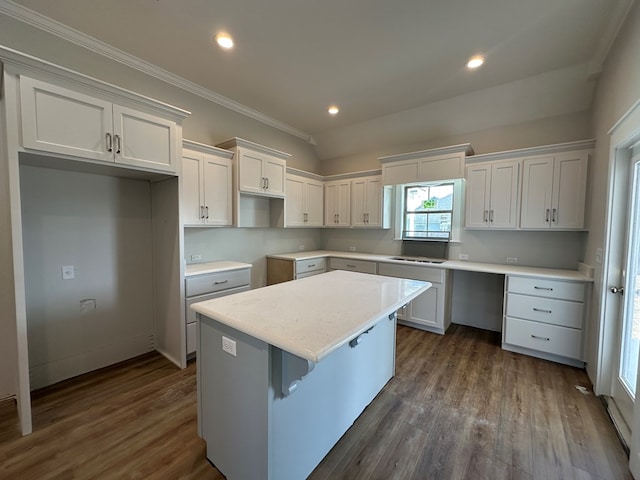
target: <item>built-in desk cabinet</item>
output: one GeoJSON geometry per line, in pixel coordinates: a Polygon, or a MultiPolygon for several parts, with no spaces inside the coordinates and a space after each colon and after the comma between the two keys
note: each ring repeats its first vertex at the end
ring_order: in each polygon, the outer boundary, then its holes
{"type": "Polygon", "coordinates": [[[20,76],[20,95],[22,111],[22,141],[25,149],[77,157],[87,160],[95,160],[172,173],[177,173],[176,157],[178,138],[176,121],[164,118],[65,88],[27,77],[20,76]]]}
{"type": "Polygon", "coordinates": [[[232,159],[233,154],[229,151],[185,140],[183,144],[182,189],[181,209],[185,226],[231,226],[233,221],[232,212],[232,159]]]}
{"type": "Polygon", "coordinates": [[[286,211],[285,227],[323,227],[324,185],[322,179],[312,178],[312,174],[299,174],[287,173],[286,182],[286,203],[285,207],[286,211]]]}
{"type": "Polygon", "coordinates": [[[583,282],[573,282],[542,278],[513,276],[509,275],[506,280],[505,291],[503,334],[502,345],[505,349],[538,357],[583,367],[583,332],[588,286],[583,282]]]}

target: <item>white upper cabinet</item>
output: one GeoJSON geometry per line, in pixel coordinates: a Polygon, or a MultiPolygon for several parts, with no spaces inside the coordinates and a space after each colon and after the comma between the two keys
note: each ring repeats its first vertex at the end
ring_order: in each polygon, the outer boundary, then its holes
{"type": "Polygon", "coordinates": [[[20,92],[22,115],[22,143],[24,148],[52,153],[133,166],[139,168],[173,173],[177,172],[177,155],[178,129],[175,121],[143,112],[52,84],[20,76],[20,92]]]}
{"type": "Polygon", "coordinates": [[[520,228],[525,229],[553,229],[564,230],[583,229],[585,217],[585,203],[589,150],[576,151],[525,159],[523,163],[523,177],[520,228]]]}
{"type": "Polygon", "coordinates": [[[323,182],[302,176],[293,174],[287,174],[286,183],[286,227],[323,227],[323,217],[324,195],[323,182]]]}
{"type": "Polygon", "coordinates": [[[350,227],[350,207],[351,181],[350,179],[325,182],[325,227],[350,227]]]}
{"type": "Polygon", "coordinates": [[[351,226],[356,227],[382,227],[384,215],[384,198],[382,182],[382,175],[363,177],[351,179],[351,226]]]}
{"type": "Polygon", "coordinates": [[[467,155],[474,155],[470,143],[452,146],[420,151],[378,158],[382,164],[382,177],[383,185],[393,185],[456,179],[464,177],[465,159],[467,155]]]}
{"type": "Polygon", "coordinates": [[[466,203],[465,224],[466,228],[485,229],[489,228],[502,229],[517,229],[517,222],[520,161],[506,161],[471,164],[466,167],[466,203]]]}
{"type": "Polygon", "coordinates": [[[285,198],[286,159],[291,155],[238,138],[234,138],[216,146],[234,151],[237,171],[237,188],[240,193],[252,194],[262,196],[278,197],[285,198]]]}
{"type": "Polygon", "coordinates": [[[188,226],[231,226],[233,221],[232,210],[232,153],[228,151],[185,140],[183,152],[182,187],[181,209],[183,217],[183,223],[188,226]]]}

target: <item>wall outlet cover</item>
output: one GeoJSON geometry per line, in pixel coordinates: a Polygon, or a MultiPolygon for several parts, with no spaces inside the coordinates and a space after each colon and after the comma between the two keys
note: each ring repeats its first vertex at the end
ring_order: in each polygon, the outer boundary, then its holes
{"type": "Polygon", "coordinates": [[[63,280],[67,280],[74,279],[75,277],[75,267],[72,265],[68,265],[66,266],[62,266],[62,278],[63,280]]]}
{"type": "Polygon", "coordinates": [[[469,260],[469,256],[468,254],[460,253],[459,256],[459,260],[469,260]]]}
{"type": "Polygon", "coordinates": [[[200,254],[194,254],[190,256],[192,262],[193,261],[198,261],[202,260],[202,255],[200,254]]]}
{"type": "Polygon", "coordinates": [[[356,247],[354,246],[350,246],[349,249],[349,251],[354,252],[356,251],[356,247]]]}

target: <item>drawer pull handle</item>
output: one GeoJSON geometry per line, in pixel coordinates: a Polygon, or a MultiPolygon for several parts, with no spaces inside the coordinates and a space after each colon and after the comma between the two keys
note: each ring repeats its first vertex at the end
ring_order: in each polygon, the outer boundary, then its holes
{"type": "Polygon", "coordinates": [[[308,268],[311,268],[316,266],[316,264],[308,264],[308,268]]]}
{"type": "Polygon", "coordinates": [[[214,284],[215,285],[225,284],[228,283],[228,280],[224,280],[222,281],[215,281],[214,284]]]}
{"type": "Polygon", "coordinates": [[[351,268],[356,268],[356,265],[347,264],[346,267],[351,268]]]}
{"type": "Polygon", "coordinates": [[[533,307],[533,311],[538,312],[550,314],[553,312],[550,310],[541,309],[533,307]]]}
{"type": "Polygon", "coordinates": [[[546,287],[542,287],[534,286],[534,289],[539,290],[549,291],[553,291],[553,288],[546,287]]]}
{"type": "Polygon", "coordinates": [[[550,338],[548,337],[537,336],[532,334],[531,336],[534,340],[535,339],[546,341],[550,341],[550,338]]]}

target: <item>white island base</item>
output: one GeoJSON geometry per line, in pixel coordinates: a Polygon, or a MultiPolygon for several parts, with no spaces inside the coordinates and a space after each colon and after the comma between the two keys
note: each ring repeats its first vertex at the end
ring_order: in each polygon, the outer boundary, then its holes
{"type": "Polygon", "coordinates": [[[393,314],[391,320],[385,315],[353,348],[348,342],[318,363],[301,381],[293,384],[298,386],[287,396],[282,392],[288,390],[287,372],[305,371],[309,362],[209,318],[200,316],[200,340],[202,348],[198,349],[198,378],[207,377],[207,382],[199,382],[202,408],[199,413],[202,436],[207,445],[207,457],[229,480],[256,479],[300,480],[308,476],[394,374],[396,321],[393,314]],[[219,348],[206,348],[211,345],[222,345],[222,336],[235,340],[237,357],[233,357],[219,348]]]}
{"type": "Polygon", "coordinates": [[[207,458],[230,480],[300,480],[308,476],[394,374],[395,352],[396,310],[431,287],[427,282],[341,271],[337,271],[194,304],[190,307],[198,313],[198,432],[207,443],[207,458]]]}

